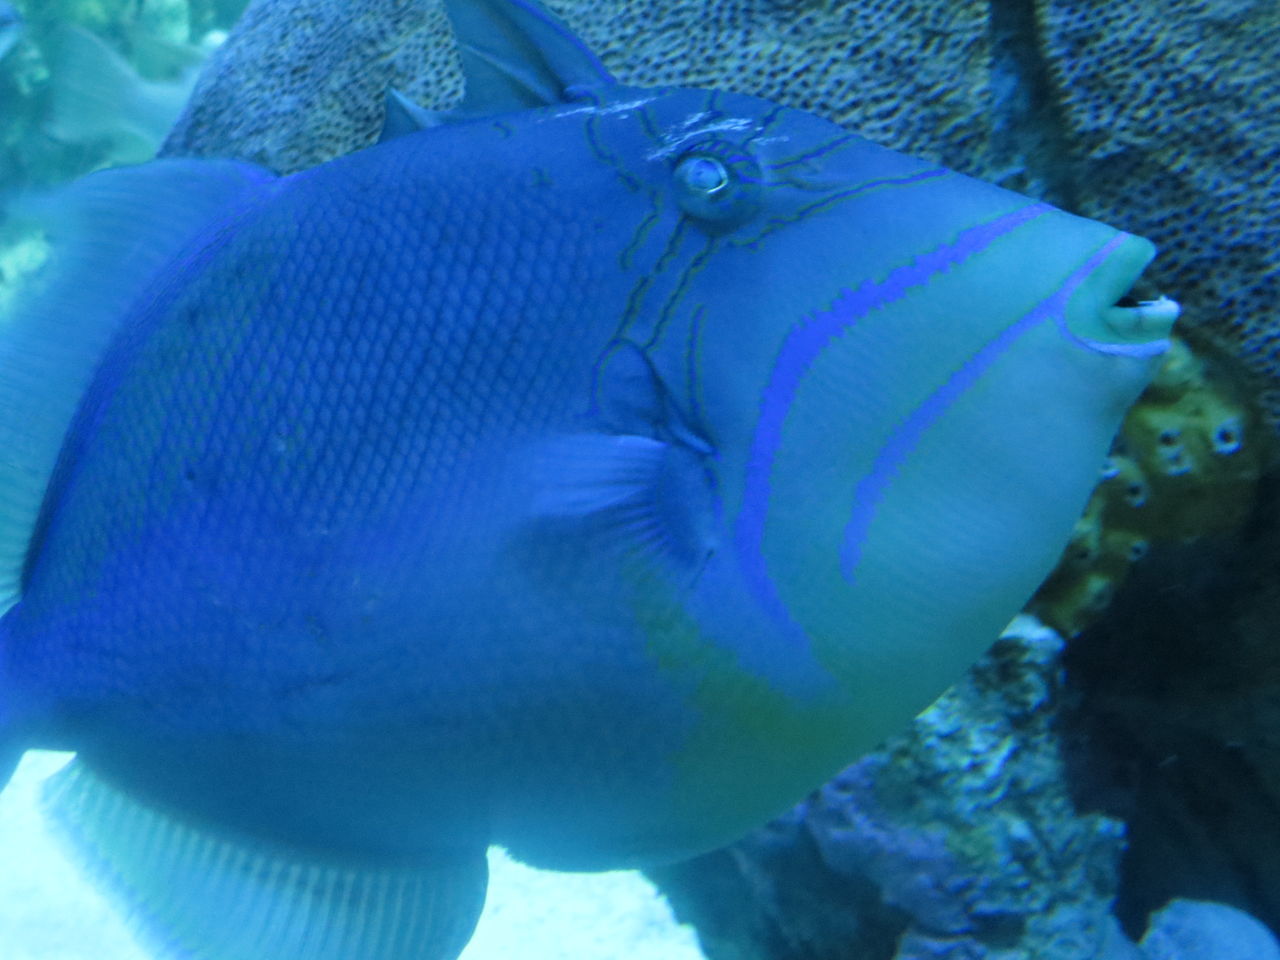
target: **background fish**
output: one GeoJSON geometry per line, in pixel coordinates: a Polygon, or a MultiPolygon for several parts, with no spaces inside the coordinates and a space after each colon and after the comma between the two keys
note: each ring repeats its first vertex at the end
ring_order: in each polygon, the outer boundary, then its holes
{"type": "MultiPolygon", "coordinates": [[[[128,62],[102,40],[82,27],[65,25],[55,31],[50,41],[50,65],[49,116],[44,126],[47,133],[59,140],[72,143],[109,143],[112,149],[107,158],[112,163],[140,162],[152,158],[186,102],[210,48],[201,47],[177,47],[135,30],[135,46],[143,48],[153,62],[162,60],[171,66],[175,80],[145,80],[128,62]]],[[[215,33],[211,42],[215,44],[222,34],[215,33]]]]}
{"type": "Polygon", "coordinates": [[[17,10],[9,3],[0,0],[0,60],[5,57],[22,36],[24,25],[21,17],[17,10]]]}
{"type": "Polygon", "coordinates": [[[529,2],[451,3],[468,89],[457,112],[425,115],[402,104],[382,145],[285,178],[231,161],[167,161],[91,176],[40,210],[65,241],[45,288],[0,342],[0,488],[8,508],[0,553],[0,768],[33,745],[76,749],[80,760],[51,788],[48,804],[85,860],[131,904],[157,952],[210,958],[452,958],[467,940],[484,896],[486,845],[496,841],[533,863],[577,870],[675,860],[718,846],[777,813],[929,703],[996,634],[1053,564],[1090,490],[1119,417],[1146,381],[1177,310],[1173,303],[1118,305],[1153,252],[1145,241],[873,145],[813,116],[750,97],[697,90],[623,88],[563,25],[529,2]]]}

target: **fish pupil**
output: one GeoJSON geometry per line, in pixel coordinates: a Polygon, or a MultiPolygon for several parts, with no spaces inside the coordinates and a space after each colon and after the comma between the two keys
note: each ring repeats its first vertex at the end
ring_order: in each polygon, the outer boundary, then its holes
{"type": "Polygon", "coordinates": [[[677,174],[689,189],[710,196],[722,191],[728,186],[730,178],[729,172],[722,163],[714,158],[702,156],[693,156],[682,160],[677,169],[677,174]]]}

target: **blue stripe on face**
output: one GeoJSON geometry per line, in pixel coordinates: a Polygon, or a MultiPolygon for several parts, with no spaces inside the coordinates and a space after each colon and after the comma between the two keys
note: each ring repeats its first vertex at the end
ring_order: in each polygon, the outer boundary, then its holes
{"type": "Polygon", "coordinates": [[[742,574],[759,604],[792,636],[804,636],[782,602],[765,562],[762,547],[770,497],[771,472],[782,437],[783,427],[802,381],[818,357],[837,339],[872,311],[901,298],[914,288],[927,284],[937,273],[960,265],[1002,237],[1053,209],[1045,204],[1032,204],[962,232],[957,239],[894,269],[881,283],[864,282],[856,291],[843,290],[829,309],[810,316],[794,326],[782,345],[765,388],[747,460],[742,505],[735,525],[734,544],[742,574]]]}
{"type": "Polygon", "coordinates": [[[986,343],[906,417],[893,431],[878,453],[870,469],[859,481],[853,495],[853,511],[845,530],[841,553],[841,571],[846,580],[852,582],[860,559],[864,540],[880,503],[894,477],[927,430],[936,423],[964,392],[976,384],[998,358],[1034,327],[1052,320],[1073,340],[1086,345],[1067,329],[1065,306],[1082,282],[1124,242],[1125,236],[1115,237],[1068,277],[1058,290],[986,343]]]}

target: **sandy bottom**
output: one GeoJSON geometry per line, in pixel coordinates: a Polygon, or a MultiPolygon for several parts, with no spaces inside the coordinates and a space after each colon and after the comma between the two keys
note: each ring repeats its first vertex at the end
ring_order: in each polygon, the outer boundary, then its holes
{"type": "MultiPolygon", "coordinates": [[[[664,899],[642,876],[629,870],[602,874],[562,874],[534,870],[516,863],[495,847],[489,855],[491,877],[487,904],[474,937],[459,960],[703,960],[691,929],[676,924],[664,899]]],[[[64,856],[43,825],[35,803],[38,783],[65,763],[69,755],[30,752],[0,797],[0,956],[5,960],[153,960],[133,940],[123,919],[64,856]]]]}

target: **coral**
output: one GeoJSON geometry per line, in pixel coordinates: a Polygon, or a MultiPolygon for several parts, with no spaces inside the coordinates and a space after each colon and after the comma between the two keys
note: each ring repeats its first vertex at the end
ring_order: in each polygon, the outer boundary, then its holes
{"type": "Polygon", "coordinates": [[[1045,61],[1052,75],[1056,104],[1071,151],[1077,211],[1149,236],[1161,250],[1150,280],[1176,296],[1185,306],[1183,328],[1197,345],[1210,345],[1237,359],[1261,377],[1259,399],[1274,420],[1280,412],[1276,390],[1280,375],[1280,223],[1274,215],[1280,190],[1280,119],[1263,79],[1280,70],[1280,7],[1268,0],[1155,0],[1122,4],[1113,0],[1037,0],[1045,61]]]}
{"type": "Polygon", "coordinates": [[[103,37],[148,79],[167,80],[179,69],[190,66],[197,54],[193,45],[212,31],[231,26],[246,0],[148,0],[143,4],[120,0],[14,0],[25,22],[21,41],[0,62],[0,196],[22,187],[46,186],[74,178],[106,164],[112,155],[108,144],[62,144],[48,135],[44,129],[49,119],[52,43],[57,28],[75,24],[103,37]]]}
{"type": "Polygon", "coordinates": [[[324,0],[294,0],[288,3],[260,2],[251,5],[207,67],[188,106],[160,154],[230,156],[259,162],[280,172],[292,172],[371,143],[381,124],[384,94],[389,85],[417,91],[425,84],[443,83],[446,97],[456,98],[462,83],[441,7],[398,0],[369,0],[355,5],[324,0]],[[435,38],[435,43],[414,50],[411,64],[400,51],[414,33],[435,38]]]}
{"type": "Polygon", "coordinates": [[[1173,901],[1153,916],[1149,930],[1141,942],[1145,960],[1237,960],[1242,957],[1251,960],[1280,960],[1280,945],[1268,929],[1246,913],[1222,904],[1179,899],[1173,901]]]}
{"type": "Polygon", "coordinates": [[[760,956],[783,960],[835,960],[851,956],[903,960],[945,957],[970,960],[1098,960],[1110,944],[1124,944],[1110,912],[1123,842],[1123,827],[1118,821],[1077,810],[1069,794],[1054,725],[1059,707],[1061,638],[1028,617],[1021,617],[967,677],[917,719],[909,731],[847,769],[785,817],[721,853],[652,874],[670,897],[681,919],[695,921],[710,960],[760,956]],[[750,925],[734,927],[725,920],[720,900],[730,890],[737,912],[754,918],[750,925]]]}
{"type": "MultiPolygon", "coordinates": [[[[959,166],[993,136],[984,89],[990,55],[985,4],[974,0],[943,4],[919,1],[832,4],[772,0],[600,3],[577,0],[549,3],[624,82],[645,86],[669,84],[696,85],[756,94],[836,118],[875,139],[959,166]]],[[[370,143],[381,125],[381,92],[390,84],[428,107],[448,107],[461,93],[461,81],[446,25],[436,4],[410,9],[394,0],[366,0],[356,5],[328,0],[256,0],[219,53],[164,150],[167,154],[232,154],[288,173],[370,143]]]]}
{"type": "Polygon", "coordinates": [[[1241,526],[1253,511],[1259,479],[1274,455],[1275,441],[1270,431],[1263,429],[1239,384],[1176,338],[1152,383],[1128,415],[1102,473],[1102,479],[1076,528],[1059,564],[1032,601],[1031,610],[1063,634],[1075,635],[1103,611],[1133,564],[1143,558],[1154,543],[1183,541],[1226,533],[1241,526]]]}
{"type": "Polygon", "coordinates": [[[7,316],[10,303],[19,288],[21,279],[34,273],[47,259],[49,246],[46,239],[37,231],[5,231],[14,235],[0,237],[0,316],[7,316]]]}

